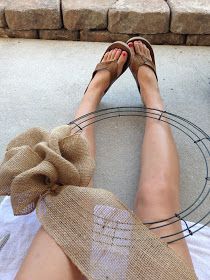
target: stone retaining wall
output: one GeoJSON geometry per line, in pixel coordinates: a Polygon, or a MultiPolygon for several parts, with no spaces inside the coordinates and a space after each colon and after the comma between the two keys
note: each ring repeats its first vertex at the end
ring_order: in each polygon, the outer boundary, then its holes
{"type": "Polygon", "coordinates": [[[126,41],[129,38],[136,35],[141,35],[149,39],[152,44],[175,44],[198,45],[210,45],[210,0],[96,0],[12,0],[0,0],[0,37],[19,38],[35,38],[46,39],[94,41],[103,42],[110,42],[118,40],[126,41]]]}

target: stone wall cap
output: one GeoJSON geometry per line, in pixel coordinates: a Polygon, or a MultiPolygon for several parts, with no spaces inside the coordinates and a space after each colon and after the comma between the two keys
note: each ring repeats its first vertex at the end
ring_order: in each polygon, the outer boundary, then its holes
{"type": "Polygon", "coordinates": [[[167,0],[167,1],[169,5],[172,10],[176,10],[176,12],[196,13],[210,13],[210,0],[172,0],[167,0]]]}
{"type": "Polygon", "coordinates": [[[163,13],[168,12],[170,11],[169,7],[165,1],[166,0],[149,0],[151,1],[145,0],[129,0],[129,2],[126,0],[118,0],[111,8],[111,9],[124,10],[129,10],[139,12],[165,12],[163,13]]]}
{"type": "Polygon", "coordinates": [[[29,0],[26,0],[22,1],[9,1],[5,9],[8,10],[24,11],[26,10],[41,9],[54,10],[56,7],[56,9],[60,7],[60,1],[56,0],[49,0],[39,1],[29,0]]]}
{"type": "Polygon", "coordinates": [[[62,6],[66,8],[64,9],[75,10],[88,9],[101,10],[106,9],[112,6],[116,1],[116,0],[79,0],[62,0],[62,6]]]}

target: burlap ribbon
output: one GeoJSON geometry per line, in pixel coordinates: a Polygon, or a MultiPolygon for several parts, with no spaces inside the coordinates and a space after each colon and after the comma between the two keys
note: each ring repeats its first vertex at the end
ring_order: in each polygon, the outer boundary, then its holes
{"type": "Polygon", "coordinates": [[[143,225],[136,215],[130,210],[110,192],[103,189],[86,188],[93,174],[95,163],[89,154],[87,141],[78,133],[71,136],[71,126],[64,125],[53,129],[51,133],[39,128],[32,128],[13,139],[7,146],[5,157],[0,167],[0,195],[10,195],[13,209],[15,215],[21,215],[29,213],[36,208],[38,218],[44,228],[54,239],[66,254],[89,280],[129,280],[140,279],[150,280],[158,279],[171,280],[186,279],[193,280],[197,279],[193,269],[187,266],[169,247],[143,225]]]}

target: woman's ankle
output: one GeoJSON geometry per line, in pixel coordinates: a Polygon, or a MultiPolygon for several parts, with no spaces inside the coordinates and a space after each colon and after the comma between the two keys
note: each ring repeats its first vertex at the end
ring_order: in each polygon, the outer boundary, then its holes
{"type": "Polygon", "coordinates": [[[147,108],[153,108],[161,110],[165,109],[164,108],[164,104],[159,92],[159,90],[146,90],[141,89],[141,97],[144,104],[147,108]]]}
{"type": "Polygon", "coordinates": [[[164,104],[163,103],[153,102],[154,103],[149,103],[146,105],[145,103],[145,107],[158,110],[163,111],[164,109],[164,104]]]}
{"type": "Polygon", "coordinates": [[[145,66],[141,67],[140,66],[138,73],[138,82],[140,87],[142,91],[159,91],[158,83],[156,77],[154,73],[149,67],[145,66]]]}

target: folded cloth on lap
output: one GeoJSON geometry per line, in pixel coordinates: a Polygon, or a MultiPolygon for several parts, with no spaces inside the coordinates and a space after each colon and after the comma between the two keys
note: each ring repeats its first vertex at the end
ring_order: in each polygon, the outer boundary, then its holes
{"type": "MultiPolygon", "coordinates": [[[[0,205],[0,237],[5,234],[10,233],[10,237],[6,244],[0,251],[0,280],[13,280],[25,256],[34,236],[40,227],[40,223],[36,217],[35,211],[25,216],[14,216],[11,205],[10,198],[6,197],[0,205]]],[[[194,235],[187,238],[186,239],[190,252],[194,266],[195,270],[199,280],[205,280],[210,279],[210,227],[205,227],[194,235]]],[[[192,228],[195,230],[202,226],[199,224],[192,228]]],[[[194,223],[188,222],[189,227],[194,223]]],[[[185,226],[183,223],[183,229],[185,226]]]]}
{"type": "Polygon", "coordinates": [[[40,226],[40,224],[36,216],[35,211],[27,215],[21,216],[14,216],[13,211],[11,205],[10,197],[6,197],[0,205],[0,237],[8,233],[10,233],[9,239],[5,245],[0,251],[0,280],[13,280],[22,262],[31,243],[34,236],[38,230],[40,226]]]}

